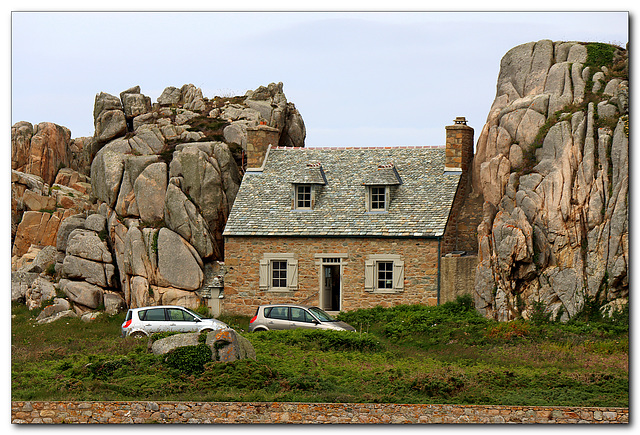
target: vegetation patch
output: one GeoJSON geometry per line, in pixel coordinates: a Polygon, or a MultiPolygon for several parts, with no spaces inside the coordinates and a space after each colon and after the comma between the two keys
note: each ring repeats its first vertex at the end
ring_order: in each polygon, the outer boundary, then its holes
{"type": "Polygon", "coordinates": [[[587,59],[584,66],[601,69],[602,66],[611,67],[613,63],[615,52],[619,49],[616,46],[604,43],[589,43],[586,45],[587,51],[587,59]]]}
{"type": "Polygon", "coordinates": [[[212,360],[212,351],[206,344],[200,343],[196,345],[178,347],[170,352],[166,357],[165,362],[168,366],[186,374],[192,374],[201,373],[204,369],[205,364],[212,360]]]}
{"type": "Polygon", "coordinates": [[[149,352],[147,341],[120,337],[120,327],[125,315],[102,316],[89,324],[72,318],[45,325],[36,324],[37,309],[31,312],[22,304],[12,304],[11,400],[101,400],[258,401],[485,404],[559,406],[629,406],[628,307],[611,317],[603,317],[596,302],[587,304],[583,312],[567,323],[554,322],[542,310],[535,319],[501,323],[479,316],[469,296],[435,307],[409,305],[387,308],[378,307],[342,313],[337,317],[357,327],[359,332],[301,330],[246,333],[249,317],[226,315],[220,318],[249,340],[256,351],[257,358],[224,363],[211,360],[211,350],[203,343],[183,348],[165,356],[156,356],[149,352]]]}
{"type": "Polygon", "coordinates": [[[381,350],[381,344],[374,336],[367,334],[359,334],[348,331],[320,330],[304,329],[297,329],[295,330],[257,332],[261,340],[269,342],[277,342],[307,350],[334,351],[348,351],[375,352],[381,350]]]}

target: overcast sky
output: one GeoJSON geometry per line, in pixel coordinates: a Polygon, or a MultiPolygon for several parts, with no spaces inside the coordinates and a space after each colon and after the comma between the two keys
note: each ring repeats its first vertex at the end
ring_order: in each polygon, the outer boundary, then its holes
{"type": "Polygon", "coordinates": [[[624,46],[629,37],[627,12],[478,12],[474,13],[416,12],[261,12],[150,12],[12,12],[11,17],[11,122],[52,122],[70,128],[73,138],[93,135],[93,106],[96,93],[105,92],[114,95],[137,84],[154,103],[165,87],[191,83],[202,89],[204,96],[242,95],[248,90],[274,82],[283,82],[286,98],[297,106],[307,126],[306,146],[357,146],[444,145],[445,128],[457,116],[466,116],[478,136],[495,95],[500,59],[510,49],[521,44],[542,39],[610,42],[624,46]]]}

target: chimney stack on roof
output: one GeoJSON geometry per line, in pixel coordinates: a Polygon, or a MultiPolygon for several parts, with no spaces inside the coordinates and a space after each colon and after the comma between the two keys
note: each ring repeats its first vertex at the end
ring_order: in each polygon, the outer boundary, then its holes
{"type": "Polygon", "coordinates": [[[474,129],[467,125],[467,121],[465,117],[456,117],[454,121],[454,125],[446,126],[446,134],[445,171],[459,171],[467,174],[471,168],[473,157],[474,135],[474,129]]]}
{"type": "Polygon", "coordinates": [[[280,131],[276,128],[270,127],[267,125],[262,124],[252,127],[247,127],[247,140],[246,149],[247,163],[246,161],[247,170],[252,169],[258,169],[262,167],[269,145],[274,146],[278,146],[280,135],[280,131]]]}

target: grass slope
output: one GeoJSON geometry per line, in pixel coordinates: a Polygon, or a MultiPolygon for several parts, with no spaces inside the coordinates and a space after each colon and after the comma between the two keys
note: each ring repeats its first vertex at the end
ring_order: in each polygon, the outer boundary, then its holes
{"type": "MultiPolygon", "coordinates": [[[[199,371],[183,370],[148,352],[146,340],[122,339],[118,333],[124,315],[104,316],[89,324],[70,318],[47,325],[35,324],[36,312],[30,312],[22,305],[12,306],[12,400],[159,400],[248,401],[361,402],[589,406],[628,406],[628,311],[612,319],[601,319],[594,311],[565,324],[548,321],[543,315],[535,321],[496,322],[482,318],[474,310],[468,297],[438,307],[408,306],[352,311],[339,316],[364,332],[276,331],[244,334],[255,347],[258,359],[226,363],[208,363],[199,371]]],[[[247,330],[248,318],[237,316],[222,319],[239,331],[247,330]]]]}

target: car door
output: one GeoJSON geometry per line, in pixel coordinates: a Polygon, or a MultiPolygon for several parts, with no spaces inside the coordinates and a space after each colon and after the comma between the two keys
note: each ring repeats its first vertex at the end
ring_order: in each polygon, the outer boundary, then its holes
{"type": "Polygon", "coordinates": [[[142,321],[143,329],[149,334],[153,333],[158,332],[168,331],[168,325],[166,321],[165,312],[165,308],[151,308],[145,311],[142,321]]]}
{"type": "Polygon", "coordinates": [[[267,313],[265,310],[266,325],[269,330],[279,330],[290,329],[289,312],[289,307],[283,306],[274,306],[269,309],[267,313]]]}
{"type": "Polygon", "coordinates": [[[196,318],[191,314],[179,308],[167,308],[167,317],[169,325],[169,330],[177,332],[194,332],[198,330],[199,326],[196,318]]]}
{"type": "Polygon", "coordinates": [[[290,307],[290,318],[291,320],[290,325],[291,329],[301,328],[306,329],[312,329],[317,327],[317,323],[312,315],[306,310],[302,308],[296,307],[290,307]]]}

